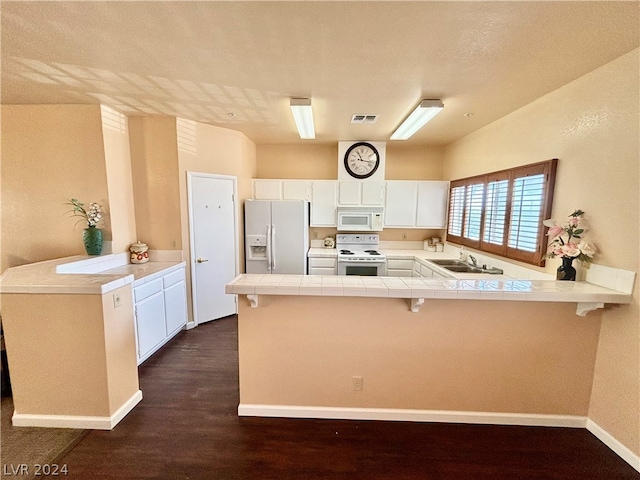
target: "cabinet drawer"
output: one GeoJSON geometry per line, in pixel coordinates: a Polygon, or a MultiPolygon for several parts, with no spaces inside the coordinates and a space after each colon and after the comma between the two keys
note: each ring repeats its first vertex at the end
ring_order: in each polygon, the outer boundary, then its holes
{"type": "Polygon", "coordinates": [[[402,269],[411,270],[413,267],[413,259],[387,259],[387,269],[402,269]]]}
{"type": "Polygon", "coordinates": [[[411,277],[412,275],[412,270],[410,269],[389,269],[388,267],[387,271],[387,275],[385,276],[394,277],[411,277]]]}
{"type": "Polygon", "coordinates": [[[183,280],[184,280],[185,276],[184,273],[184,269],[180,269],[167,275],[163,277],[164,288],[166,288],[170,286],[183,280]]]}
{"type": "Polygon", "coordinates": [[[309,270],[309,275],[336,275],[336,272],[334,268],[320,267],[310,267],[309,270]]]}
{"type": "Polygon", "coordinates": [[[312,267],[335,267],[336,263],[336,258],[328,257],[321,257],[323,258],[317,257],[319,258],[309,258],[309,266],[312,267]]]}
{"type": "Polygon", "coordinates": [[[136,303],[158,292],[162,291],[163,287],[162,279],[157,279],[152,281],[145,284],[139,286],[133,289],[134,301],[136,303]]]}

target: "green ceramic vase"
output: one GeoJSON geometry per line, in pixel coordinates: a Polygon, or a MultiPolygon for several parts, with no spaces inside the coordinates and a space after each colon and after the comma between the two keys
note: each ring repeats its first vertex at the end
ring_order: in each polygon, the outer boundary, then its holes
{"type": "Polygon", "coordinates": [[[95,227],[89,227],[84,229],[83,234],[83,240],[86,251],[88,255],[100,255],[102,251],[103,244],[103,240],[102,231],[94,226],[95,227]]]}

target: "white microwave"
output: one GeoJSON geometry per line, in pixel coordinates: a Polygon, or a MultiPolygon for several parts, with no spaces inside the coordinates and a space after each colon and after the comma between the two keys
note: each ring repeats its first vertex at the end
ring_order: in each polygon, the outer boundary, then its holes
{"type": "Polygon", "coordinates": [[[361,232],[372,231],[383,231],[383,207],[338,207],[337,212],[337,231],[361,232]]]}

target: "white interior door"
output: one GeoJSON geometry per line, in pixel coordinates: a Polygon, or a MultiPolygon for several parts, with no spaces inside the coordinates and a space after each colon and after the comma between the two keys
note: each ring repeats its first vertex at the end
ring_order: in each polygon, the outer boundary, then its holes
{"type": "Polygon", "coordinates": [[[238,255],[236,237],[235,178],[194,173],[189,172],[189,188],[191,231],[191,262],[194,321],[198,324],[237,313],[235,295],[225,294],[225,284],[232,280],[237,274],[238,255]]]}

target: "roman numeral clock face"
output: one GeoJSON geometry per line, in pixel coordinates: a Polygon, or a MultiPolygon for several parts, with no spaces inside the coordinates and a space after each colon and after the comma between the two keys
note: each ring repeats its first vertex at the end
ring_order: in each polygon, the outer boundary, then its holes
{"type": "Polygon", "coordinates": [[[358,142],[349,147],[345,154],[344,161],[345,167],[348,173],[353,177],[359,179],[367,178],[373,175],[379,166],[380,158],[378,151],[374,146],[366,142],[358,142]]]}

